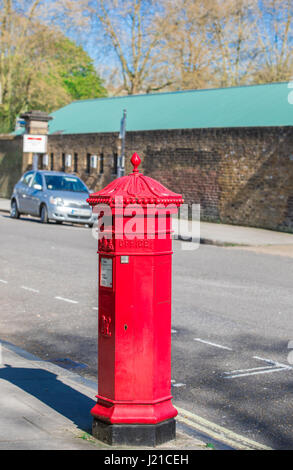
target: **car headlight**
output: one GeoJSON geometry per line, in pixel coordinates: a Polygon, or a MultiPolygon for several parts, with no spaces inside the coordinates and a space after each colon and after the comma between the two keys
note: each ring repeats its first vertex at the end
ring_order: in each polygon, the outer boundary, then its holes
{"type": "Polygon", "coordinates": [[[54,205],[58,205],[60,206],[64,205],[64,203],[63,199],[59,197],[55,197],[51,196],[49,200],[50,200],[50,203],[54,205]]]}

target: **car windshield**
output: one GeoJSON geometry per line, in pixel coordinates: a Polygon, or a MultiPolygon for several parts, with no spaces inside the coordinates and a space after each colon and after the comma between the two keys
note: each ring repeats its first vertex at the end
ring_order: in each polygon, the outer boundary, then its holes
{"type": "Polygon", "coordinates": [[[54,175],[45,175],[46,186],[48,190],[57,191],[83,192],[88,193],[88,190],[81,180],[77,178],[72,176],[54,175]]]}

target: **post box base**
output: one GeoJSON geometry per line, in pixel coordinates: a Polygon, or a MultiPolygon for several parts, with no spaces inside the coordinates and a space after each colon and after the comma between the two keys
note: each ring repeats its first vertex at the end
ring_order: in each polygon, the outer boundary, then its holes
{"type": "Polygon", "coordinates": [[[124,445],[147,446],[153,447],[175,439],[176,435],[176,422],[174,418],[155,424],[110,424],[94,418],[92,428],[92,433],[95,438],[110,445],[124,445]]]}

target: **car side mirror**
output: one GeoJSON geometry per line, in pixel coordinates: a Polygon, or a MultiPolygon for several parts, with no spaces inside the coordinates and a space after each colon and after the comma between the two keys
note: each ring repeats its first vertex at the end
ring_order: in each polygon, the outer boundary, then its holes
{"type": "Polygon", "coordinates": [[[39,184],[35,184],[34,183],[33,188],[37,190],[42,190],[42,186],[39,184]]]}

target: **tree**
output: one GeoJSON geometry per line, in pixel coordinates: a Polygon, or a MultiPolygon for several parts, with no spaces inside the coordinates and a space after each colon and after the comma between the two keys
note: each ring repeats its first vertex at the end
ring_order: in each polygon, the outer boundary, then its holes
{"type": "Polygon", "coordinates": [[[164,0],[165,19],[161,52],[168,67],[167,73],[170,78],[171,85],[171,89],[187,89],[208,87],[214,74],[211,66],[212,56],[212,46],[208,32],[211,5],[209,0],[179,0],[175,2],[172,0],[164,0]]]}
{"type": "Polygon", "coordinates": [[[258,66],[253,78],[257,83],[285,81],[292,79],[293,71],[293,5],[291,0],[262,0],[258,10],[257,21],[257,40],[259,51],[259,57],[258,66]]]}
{"type": "Polygon", "coordinates": [[[208,33],[211,38],[212,58],[212,63],[214,78],[213,82],[217,86],[223,87],[240,85],[249,82],[256,64],[258,53],[257,45],[255,39],[255,30],[256,24],[255,17],[257,0],[215,0],[214,4],[209,13],[209,18],[208,33]]]}
{"type": "Polygon", "coordinates": [[[293,7],[292,0],[176,0],[163,0],[166,17],[164,24],[165,31],[163,35],[163,51],[168,67],[166,74],[172,84],[170,88],[181,89],[236,86],[246,84],[274,82],[292,79],[293,61],[293,7]]]}
{"type": "Polygon", "coordinates": [[[30,108],[51,111],[70,102],[75,99],[105,96],[106,92],[94,68],[92,61],[86,53],[72,41],[65,38],[58,28],[53,25],[49,26],[39,21],[40,13],[38,9],[41,5],[40,1],[35,0],[34,2],[4,0],[1,2],[0,19],[0,125],[2,133],[13,129],[16,115],[30,108]]]}
{"type": "Polygon", "coordinates": [[[91,59],[81,46],[77,46],[74,42],[66,38],[60,38],[62,39],[56,43],[56,66],[57,72],[60,76],[63,84],[70,97],[77,100],[103,97],[107,95],[107,92],[103,85],[100,77],[99,77],[91,59]]]}
{"type": "MultiPolygon", "coordinates": [[[[8,129],[10,127],[13,116],[12,107],[14,91],[14,76],[16,71],[20,73],[21,58],[24,52],[27,42],[31,35],[30,27],[33,21],[34,13],[40,2],[36,0],[27,8],[25,17],[20,15],[14,10],[12,0],[2,0],[0,6],[0,51],[1,56],[0,65],[0,98],[1,114],[7,122],[8,129]]],[[[25,6],[23,1],[21,6],[25,6]]]]}
{"type": "Polygon", "coordinates": [[[163,28],[164,18],[158,2],[151,0],[95,0],[97,1],[88,3],[88,8],[93,19],[93,25],[98,19],[98,27],[102,26],[104,33],[104,39],[108,46],[114,53],[119,65],[121,82],[116,91],[117,95],[119,93],[135,94],[145,92],[157,91],[164,88],[170,84],[168,79],[166,80],[163,71],[165,64],[160,58],[160,45],[163,35],[163,28]],[[160,29],[156,26],[160,24],[160,29]]]}

